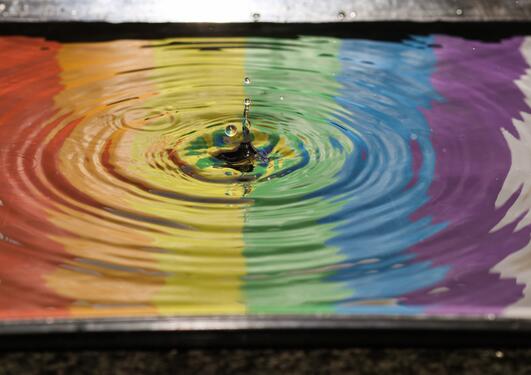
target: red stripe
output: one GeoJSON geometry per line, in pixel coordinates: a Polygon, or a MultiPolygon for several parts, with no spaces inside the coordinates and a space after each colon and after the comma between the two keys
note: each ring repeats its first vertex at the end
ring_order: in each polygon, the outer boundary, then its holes
{"type": "Polygon", "coordinates": [[[46,133],[52,129],[55,124],[44,125],[55,112],[54,98],[63,88],[60,82],[61,69],[56,59],[60,44],[34,38],[6,37],[0,39],[0,139],[0,199],[3,205],[0,209],[0,232],[3,238],[0,242],[0,318],[44,317],[66,315],[71,301],[56,294],[46,286],[45,276],[54,271],[69,258],[62,246],[42,234],[56,234],[62,232],[47,220],[47,215],[43,208],[49,206],[44,196],[40,197],[32,193],[31,186],[46,193],[33,171],[36,167],[35,152],[46,133]],[[35,142],[28,147],[28,142],[35,142]]]}

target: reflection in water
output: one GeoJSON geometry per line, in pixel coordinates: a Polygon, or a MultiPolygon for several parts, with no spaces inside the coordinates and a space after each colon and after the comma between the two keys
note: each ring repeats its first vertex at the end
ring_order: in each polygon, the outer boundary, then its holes
{"type": "Polygon", "coordinates": [[[531,264],[527,261],[531,231],[528,157],[531,153],[530,75],[531,43],[527,38],[510,38],[497,43],[483,43],[454,37],[436,36],[410,38],[401,43],[313,37],[293,39],[239,38],[204,38],[64,44],[33,38],[4,37],[0,39],[2,91],[0,103],[0,318],[67,316],[121,316],[167,314],[321,313],[336,314],[503,314],[530,317],[531,264]],[[242,128],[242,101],[253,98],[245,107],[242,128]]]}

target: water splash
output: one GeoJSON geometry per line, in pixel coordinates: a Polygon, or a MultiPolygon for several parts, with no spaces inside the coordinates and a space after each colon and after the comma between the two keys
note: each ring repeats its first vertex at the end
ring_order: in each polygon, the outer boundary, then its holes
{"type": "Polygon", "coordinates": [[[251,131],[251,123],[249,119],[251,101],[249,98],[245,98],[244,103],[244,109],[242,117],[242,139],[240,144],[235,148],[227,151],[223,150],[213,154],[214,158],[222,162],[223,162],[222,167],[234,169],[241,172],[252,172],[257,162],[267,166],[268,161],[266,152],[257,150],[252,142],[251,131]]]}

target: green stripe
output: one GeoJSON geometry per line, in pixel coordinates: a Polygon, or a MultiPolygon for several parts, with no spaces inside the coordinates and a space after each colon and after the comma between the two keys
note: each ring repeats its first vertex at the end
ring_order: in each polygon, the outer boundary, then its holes
{"type": "MultiPolygon", "coordinates": [[[[338,204],[318,198],[300,200],[290,196],[293,192],[309,194],[331,183],[318,178],[325,171],[341,169],[341,164],[331,158],[324,160],[313,156],[304,168],[281,178],[256,183],[247,196],[254,199],[254,204],[245,210],[244,251],[247,273],[244,284],[244,295],[249,313],[325,313],[335,311],[332,303],[350,295],[342,283],[324,280],[334,271],[330,267],[343,259],[337,248],[326,246],[325,242],[334,235],[331,224],[317,224],[317,221],[338,210],[338,204]],[[306,221],[294,225],[293,218],[309,218],[310,222],[306,221]],[[311,185],[292,187],[304,184],[311,179],[311,185]],[[270,204],[272,199],[278,199],[274,207],[270,204]]],[[[284,139],[292,139],[292,147],[297,147],[297,140],[304,144],[307,140],[295,137],[316,126],[324,138],[325,147],[330,147],[327,137],[339,136],[339,131],[330,125],[330,114],[338,111],[339,107],[334,98],[340,86],[335,79],[335,75],[340,69],[340,63],[337,57],[341,41],[330,38],[310,38],[305,37],[296,40],[250,39],[246,53],[246,73],[251,80],[251,85],[246,86],[246,95],[254,100],[251,115],[253,129],[265,132],[274,132],[284,139]],[[270,48],[252,48],[266,43],[270,48]]]]}

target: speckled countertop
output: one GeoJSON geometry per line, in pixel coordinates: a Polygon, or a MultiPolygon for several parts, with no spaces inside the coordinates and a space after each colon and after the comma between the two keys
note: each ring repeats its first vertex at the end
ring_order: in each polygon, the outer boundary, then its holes
{"type": "Polygon", "coordinates": [[[377,374],[381,375],[416,374],[426,375],[461,374],[480,375],[497,374],[510,375],[531,374],[531,350],[509,349],[511,350],[494,349],[458,349],[452,350],[430,349],[338,349],[294,350],[213,350],[129,351],[38,352],[8,352],[0,353],[0,375],[9,374],[73,374],[77,375],[90,374],[111,374],[115,375],[146,374],[191,374],[198,375],[221,374],[269,375],[284,374],[377,374]]]}

